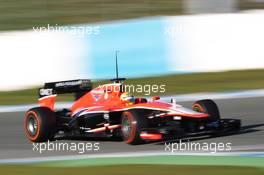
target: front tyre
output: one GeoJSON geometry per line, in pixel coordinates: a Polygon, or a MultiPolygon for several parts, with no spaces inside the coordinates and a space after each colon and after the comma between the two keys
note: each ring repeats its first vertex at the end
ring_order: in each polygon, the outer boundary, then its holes
{"type": "Polygon", "coordinates": [[[216,104],[213,100],[207,99],[203,100],[200,100],[194,103],[192,107],[193,110],[197,112],[200,112],[209,114],[209,121],[216,121],[220,120],[220,115],[219,110],[216,104]]]}
{"type": "Polygon", "coordinates": [[[26,136],[30,141],[35,142],[45,142],[53,139],[56,131],[56,117],[53,111],[52,112],[49,108],[43,107],[37,107],[31,109],[27,111],[24,120],[24,128],[26,136]]]}
{"type": "Polygon", "coordinates": [[[131,111],[127,111],[123,112],[122,116],[121,131],[123,140],[128,144],[132,144],[133,145],[142,143],[144,141],[140,138],[140,134],[142,130],[142,129],[147,127],[147,120],[144,113],[142,112],[138,112],[141,110],[129,110],[131,111]]]}

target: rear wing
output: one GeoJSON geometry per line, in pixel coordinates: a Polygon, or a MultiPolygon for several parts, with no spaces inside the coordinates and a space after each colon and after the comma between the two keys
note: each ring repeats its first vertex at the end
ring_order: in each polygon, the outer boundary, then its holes
{"type": "Polygon", "coordinates": [[[81,96],[88,92],[92,90],[92,85],[91,80],[87,79],[78,79],[76,80],[72,80],[55,82],[45,83],[43,88],[40,88],[39,91],[39,98],[41,98],[47,96],[58,94],[75,93],[77,99],[81,96]]]}

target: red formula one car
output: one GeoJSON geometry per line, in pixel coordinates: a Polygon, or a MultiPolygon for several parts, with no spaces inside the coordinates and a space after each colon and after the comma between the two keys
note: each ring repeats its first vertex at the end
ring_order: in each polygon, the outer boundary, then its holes
{"type": "Polygon", "coordinates": [[[220,119],[220,116],[217,105],[211,100],[201,100],[194,103],[192,109],[186,108],[176,103],[173,99],[171,103],[159,101],[159,97],[154,97],[150,100],[143,98],[136,98],[123,91],[124,79],[117,78],[112,83],[97,87],[92,90],[92,85],[90,80],[77,80],[48,83],[43,88],[39,90],[39,107],[32,108],[26,112],[24,123],[25,132],[28,139],[34,142],[44,142],[48,140],[52,140],[56,135],[73,136],[98,137],[117,137],[122,138],[127,144],[138,144],[148,140],[161,140],[167,137],[183,134],[204,133],[217,133],[225,131],[236,130],[240,130],[240,120],[228,119],[220,119]],[[62,93],[76,93],[76,99],[70,109],[65,109],[57,111],[54,108],[56,96],[62,93]]]}

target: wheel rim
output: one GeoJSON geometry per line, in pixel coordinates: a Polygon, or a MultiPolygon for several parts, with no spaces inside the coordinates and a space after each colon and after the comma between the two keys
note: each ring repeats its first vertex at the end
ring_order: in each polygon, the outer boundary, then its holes
{"type": "Polygon", "coordinates": [[[28,133],[33,136],[35,136],[37,132],[38,128],[38,126],[36,118],[32,115],[31,114],[28,118],[27,127],[28,133]]]}
{"type": "Polygon", "coordinates": [[[122,120],[122,127],[121,131],[122,129],[122,134],[126,141],[130,136],[131,131],[132,127],[132,124],[130,120],[129,120],[127,116],[124,116],[122,120]]]}

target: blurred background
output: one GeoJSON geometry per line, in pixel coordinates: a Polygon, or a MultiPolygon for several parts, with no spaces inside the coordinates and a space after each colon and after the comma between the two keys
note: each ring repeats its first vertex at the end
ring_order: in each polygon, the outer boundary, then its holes
{"type": "Polygon", "coordinates": [[[1,60],[0,75],[0,104],[10,104],[31,103],[36,100],[36,87],[40,86],[45,82],[80,78],[99,79],[106,79],[115,77],[115,51],[119,51],[118,57],[121,77],[131,78],[129,83],[158,84],[164,83],[168,86],[166,93],[161,95],[198,92],[225,91],[245,89],[258,89],[264,87],[263,73],[264,61],[263,43],[264,37],[263,33],[264,29],[264,0],[258,0],[132,0],[61,0],[57,1],[49,0],[27,0],[23,1],[11,0],[0,0],[0,56],[1,60]]]}
{"type": "MultiPolygon", "coordinates": [[[[264,123],[263,119],[264,87],[264,53],[263,49],[264,33],[264,0],[0,0],[0,121],[1,125],[0,129],[0,168],[1,174],[19,174],[23,175],[38,174],[88,174],[132,174],[175,174],[175,172],[182,174],[209,175],[213,174],[230,175],[263,175],[263,149],[264,123]],[[95,85],[103,83],[108,79],[115,77],[115,54],[118,50],[119,72],[121,77],[128,77],[127,84],[143,85],[166,85],[165,93],[153,93],[149,95],[173,96],[177,96],[177,101],[187,107],[191,107],[193,98],[215,98],[214,93],[205,92],[219,92],[217,102],[223,118],[242,119],[242,129],[240,133],[226,136],[190,138],[186,138],[183,142],[190,142],[227,143],[232,142],[232,150],[234,154],[201,154],[186,154],[172,155],[163,157],[164,143],[154,143],[132,146],[109,140],[91,140],[87,138],[85,142],[100,141],[100,152],[93,152],[87,153],[87,158],[66,151],[41,154],[32,150],[32,144],[25,138],[23,130],[23,117],[26,110],[36,105],[38,98],[38,89],[46,82],[83,78],[94,80],[95,85]],[[182,102],[179,97],[188,101],[182,102]],[[132,154],[131,158],[123,157],[132,154]],[[53,161],[61,157],[61,161],[53,161]],[[47,163],[43,160],[53,160],[47,163]],[[11,162],[13,165],[3,165],[11,162]],[[98,154],[99,158],[92,158],[98,154]],[[229,98],[234,96],[238,99],[229,98]],[[162,150],[162,154],[157,153],[162,150]]],[[[58,101],[73,101],[72,95],[58,96],[58,101]]],[[[67,140],[74,143],[82,140],[67,140]]],[[[60,103],[64,108],[66,103],[60,103]]],[[[140,96],[145,94],[134,94],[140,96]]]]}

